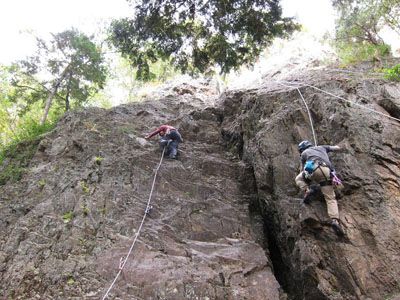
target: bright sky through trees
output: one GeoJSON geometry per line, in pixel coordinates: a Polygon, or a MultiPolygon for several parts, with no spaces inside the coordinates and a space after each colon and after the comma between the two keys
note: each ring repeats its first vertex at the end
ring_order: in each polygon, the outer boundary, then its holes
{"type": "MultiPolygon", "coordinates": [[[[50,32],[55,33],[74,27],[88,34],[94,33],[99,25],[112,18],[127,16],[132,12],[126,0],[10,0],[6,0],[1,2],[0,25],[0,34],[2,41],[0,51],[0,64],[6,64],[30,54],[33,50],[35,45],[32,37],[26,31],[30,31],[40,36],[47,34],[50,32]]],[[[322,34],[327,30],[333,29],[333,12],[330,4],[330,0],[282,0],[282,4],[285,16],[295,16],[305,26],[307,30],[322,34]]]]}
{"type": "Polygon", "coordinates": [[[333,8],[330,0],[281,0],[284,15],[294,17],[304,26],[305,30],[309,31],[317,35],[322,35],[328,31],[333,32],[334,28],[334,20],[335,16],[333,8]]]}
{"type": "Polygon", "coordinates": [[[123,0],[6,0],[1,2],[0,25],[0,33],[2,44],[0,51],[0,63],[8,63],[16,59],[22,58],[31,53],[34,49],[35,43],[31,35],[26,32],[31,32],[37,35],[42,36],[49,33],[57,33],[69,28],[74,27],[88,34],[92,34],[98,29],[95,27],[111,18],[116,18],[126,16],[129,12],[129,7],[127,1],[123,0]]]}

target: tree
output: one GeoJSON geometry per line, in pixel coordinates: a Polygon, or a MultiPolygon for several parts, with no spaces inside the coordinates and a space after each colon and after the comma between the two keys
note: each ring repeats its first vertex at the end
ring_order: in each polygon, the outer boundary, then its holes
{"type": "Polygon", "coordinates": [[[379,32],[384,26],[388,26],[400,34],[400,0],[333,0],[333,4],[340,14],[337,24],[337,39],[346,42],[354,42],[358,43],[363,42],[369,43],[375,45],[379,45],[383,44],[383,39],[379,36],[379,32]]]}
{"type": "Polygon", "coordinates": [[[41,39],[37,39],[38,45],[37,53],[33,56],[25,60],[19,62],[20,72],[17,72],[13,82],[15,86],[20,88],[20,94],[30,90],[31,96],[31,101],[44,100],[43,95],[46,95],[45,107],[41,120],[41,124],[45,123],[48,114],[54,98],[63,102],[66,111],[70,109],[72,99],[78,105],[85,103],[91,95],[103,88],[106,78],[106,69],[103,56],[95,44],[85,35],[73,29],[53,35],[53,40],[47,42],[41,39]]]}
{"type": "Polygon", "coordinates": [[[340,17],[338,20],[336,30],[336,37],[339,42],[356,43],[366,42],[375,45],[382,44],[383,41],[379,35],[379,21],[380,17],[375,12],[374,0],[368,0],[364,1],[356,0],[344,0],[334,2],[340,13],[340,17]]]}
{"type": "Polygon", "coordinates": [[[8,80],[7,75],[9,74],[6,67],[0,66],[0,150],[2,145],[6,143],[8,137],[13,131],[13,123],[12,116],[10,113],[10,109],[12,108],[12,104],[9,100],[8,96],[11,92],[8,84],[8,80]]]}
{"type": "Polygon", "coordinates": [[[17,70],[15,65],[13,66],[0,66],[0,165],[4,157],[5,150],[19,142],[25,140],[29,140],[51,128],[52,124],[39,125],[38,122],[42,109],[38,100],[46,98],[43,90],[35,82],[29,81],[20,82],[21,85],[17,87],[12,84],[12,77],[15,77],[17,70]]]}
{"type": "Polygon", "coordinates": [[[256,60],[263,48],[271,43],[274,37],[285,37],[300,27],[289,18],[283,18],[279,0],[147,0],[137,0],[135,8],[136,13],[132,19],[127,18],[113,21],[110,28],[110,41],[122,54],[130,60],[133,66],[137,68],[136,77],[141,80],[150,80],[154,75],[149,68],[150,64],[160,60],[170,61],[180,72],[192,74],[204,73],[216,66],[220,68],[220,73],[226,73],[245,64],[252,64],[256,60]]]}
{"type": "Polygon", "coordinates": [[[340,56],[347,55],[353,60],[372,59],[380,59],[380,57],[390,54],[390,47],[385,44],[380,34],[381,30],[386,26],[400,33],[400,0],[333,0],[333,5],[338,11],[340,16],[337,21],[336,32],[336,43],[340,56]]]}
{"type": "Polygon", "coordinates": [[[384,24],[388,26],[398,34],[400,35],[400,0],[382,0],[381,4],[379,8],[379,14],[382,16],[384,24]]]}

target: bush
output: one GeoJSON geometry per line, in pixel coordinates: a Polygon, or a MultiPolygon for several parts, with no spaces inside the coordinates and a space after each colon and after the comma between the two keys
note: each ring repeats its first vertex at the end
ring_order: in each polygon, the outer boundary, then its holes
{"type": "Polygon", "coordinates": [[[390,46],[385,44],[377,45],[363,43],[361,44],[345,44],[345,43],[337,46],[338,55],[341,60],[344,64],[352,64],[363,61],[378,60],[385,57],[389,56],[391,51],[390,46]]]}
{"type": "Polygon", "coordinates": [[[21,142],[17,144],[12,144],[8,146],[1,150],[0,155],[0,160],[2,165],[0,168],[0,185],[5,185],[8,181],[15,182],[19,181],[21,179],[22,175],[36,151],[37,147],[39,143],[39,139],[31,141],[25,142],[21,142]]]}
{"type": "Polygon", "coordinates": [[[5,185],[8,181],[15,182],[20,180],[24,171],[29,164],[36,151],[40,141],[40,135],[54,128],[54,124],[47,123],[41,126],[37,121],[30,119],[24,121],[24,123],[19,127],[10,143],[0,146],[0,185],[5,185]]]}
{"type": "Polygon", "coordinates": [[[400,64],[397,65],[391,68],[383,70],[385,79],[387,79],[393,81],[400,81],[400,64]]]}

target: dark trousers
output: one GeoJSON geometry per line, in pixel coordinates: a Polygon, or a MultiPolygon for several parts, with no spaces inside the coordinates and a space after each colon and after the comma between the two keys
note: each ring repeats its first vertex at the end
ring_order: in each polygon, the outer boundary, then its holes
{"type": "Polygon", "coordinates": [[[176,158],[176,156],[178,152],[178,146],[181,141],[182,143],[182,139],[181,136],[177,130],[171,130],[168,134],[160,138],[160,147],[162,151],[164,147],[166,147],[165,151],[165,155],[167,155],[171,158],[176,158]]]}
{"type": "Polygon", "coordinates": [[[160,140],[160,146],[161,152],[165,146],[166,148],[164,154],[165,155],[169,156],[171,158],[175,158],[177,154],[178,150],[178,146],[179,142],[175,140],[169,139],[166,137],[162,137],[160,140]]]}

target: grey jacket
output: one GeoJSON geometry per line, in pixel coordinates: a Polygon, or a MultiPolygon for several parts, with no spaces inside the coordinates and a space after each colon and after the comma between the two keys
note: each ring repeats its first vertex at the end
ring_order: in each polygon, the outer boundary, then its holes
{"type": "Polygon", "coordinates": [[[324,145],[320,145],[322,146],[316,146],[310,147],[303,151],[301,155],[301,159],[302,167],[304,167],[305,162],[309,160],[318,161],[325,163],[328,167],[332,169],[332,165],[328,156],[328,152],[334,151],[335,150],[334,146],[324,145]]]}

